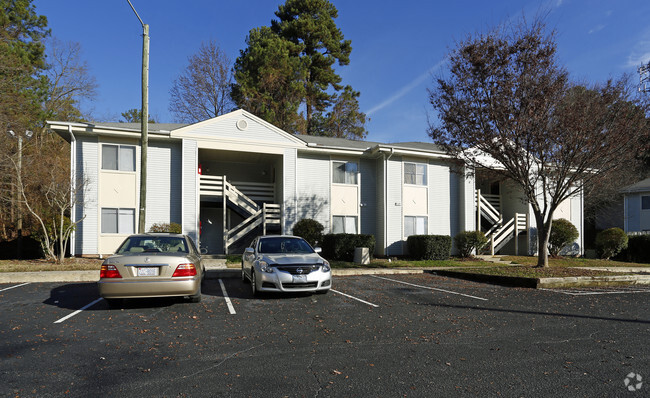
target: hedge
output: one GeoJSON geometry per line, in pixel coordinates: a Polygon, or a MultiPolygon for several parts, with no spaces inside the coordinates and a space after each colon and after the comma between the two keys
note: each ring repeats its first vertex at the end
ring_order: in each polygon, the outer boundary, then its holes
{"type": "Polygon", "coordinates": [[[617,254],[628,247],[628,237],[622,229],[618,228],[609,228],[597,234],[595,242],[599,257],[603,259],[609,259],[617,255],[617,254]]]}
{"type": "Polygon", "coordinates": [[[450,236],[444,235],[410,235],[407,240],[407,245],[410,257],[415,260],[445,260],[449,258],[451,254],[452,240],[450,236]]]}
{"type": "Polygon", "coordinates": [[[623,260],[631,262],[642,263],[650,263],[650,235],[628,235],[628,248],[618,257],[623,260]]]}
{"type": "Polygon", "coordinates": [[[316,247],[317,245],[321,244],[323,237],[322,233],[324,229],[323,225],[319,222],[315,220],[311,219],[302,219],[295,224],[293,228],[293,234],[301,237],[307,241],[312,247],[316,247]]]}
{"type": "Polygon", "coordinates": [[[342,261],[354,261],[354,256],[355,248],[360,247],[367,247],[371,256],[374,252],[375,246],[375,238],[373,235],[363,234],[345,234],[327,234],[323,236],[322,248],[323,250],[323,256],[329,260],[342,261]]]}
{"type": "Polygon", "coordinates": [[[488,239],[482,231],[465,231],[461,232],[454,237],[454,241],[459,252],[459,256],[465,258],[473,257],[472,256],[474,252],[478,253],[488,242],[488,239]]]}

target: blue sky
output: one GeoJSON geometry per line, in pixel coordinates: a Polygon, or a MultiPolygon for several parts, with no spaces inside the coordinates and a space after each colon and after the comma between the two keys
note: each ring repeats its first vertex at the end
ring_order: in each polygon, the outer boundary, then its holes
{"type": "MultiPolygon", "coordinates": [[[[616,78],[627,72],[635,75],[639,64],[650,62],[650,2],[646,0],[553,0],[539,1],[491,0],[422,1],[404,0],[397,2],[362,0],[348,1],[332,0],[340,13],[336,24],[353,44],[350,65],[338,69],[344,83],[361,92],[360,106],[370,117],[367,140],[384,142],[427,141],[427,117],[434,117],[427,99],[427,88],[432,87],[432,75],[445,71],[444,58],[454,43],[472,33],[484,31],[498,24],[525,16],[530,19],[540,12],[548,12],[547,25],[557,31],[559,59],[576,81],[590,83],[602,82],[611,77],[616,78]]],[[[186,67],[188,56],[196,53],[202,41],[215,40],[233,61],[245,46],[245,39],[250,29],[269,24],[282,1],[262,0],[233,1],[197,0],[131,0],[144,22],[150,25],[150,113],[160,122],[174,122],[168,109],[170,88],[173,81],[186,67]]],[[[36,12],[47,16],[53,36],[61,40],[81,43],[83,55],[99,85],[97,100],[82,105],[99,121],[117,121],[124,110],[140,107],[141,26],[126,0],[100,1],[76,0],[57,1],[35,0],[36,12]]]]}

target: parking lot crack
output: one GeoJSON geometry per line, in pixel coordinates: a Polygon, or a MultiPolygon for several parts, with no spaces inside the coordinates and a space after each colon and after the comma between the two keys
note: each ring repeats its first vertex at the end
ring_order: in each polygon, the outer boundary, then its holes
{"type": "Polygon", "coordinates": [[[308,367],[309,372],[312,374],[315,380],[318,387],[318,388],[315,393],[314,398],[317,398],[320,394],[323,388],[318,377],[318,376],[312,367],[316,357],[316,352],[312,350],[312,354],[308,367]]]}

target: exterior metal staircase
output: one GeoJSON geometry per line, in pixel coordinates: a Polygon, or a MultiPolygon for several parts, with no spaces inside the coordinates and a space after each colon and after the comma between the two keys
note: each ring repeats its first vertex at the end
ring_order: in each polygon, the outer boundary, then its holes
{"type": "Polygon", "coordinates": [[[262,226],[262,233],[266,235],[268,227],[272,225],[281,225],[281,208],[279,204],[269,204],[264,201],[273,201],[273,184],[255,183],[241,183],[229,182],[225,176],[200,175],[200,183],[199,194],[223,198],[223,217],[224,223],[223,228],[224,252],[228,255],[228,248],[257,228],[262,226]],[[242,222],[228,230],[226,213],[228,208],[233,209],[245,218],[242,222]],[[254,200],[263,201],[261,205],[254,200]]]}
{"type": "MultiPolygon", "coordinates": [[[[476,190],[476,197],[477,221],[477,230],[481,230],[482,221],[485,220],[491,225],[485,234],[489,242],[489,246],[482,250],[488,250],[492,256],[501,249],[510,241],[514,238],[518,237],[520,233],[528,231],[529,227],[527,214],[515,213],[514,217],[504,223],[502,215],[500,211],[500,199],[499,195],[482,195],[480,190],[476,190]]],[[[519,255],[518,239],[515,239],[515,253],[519,255]]]]}

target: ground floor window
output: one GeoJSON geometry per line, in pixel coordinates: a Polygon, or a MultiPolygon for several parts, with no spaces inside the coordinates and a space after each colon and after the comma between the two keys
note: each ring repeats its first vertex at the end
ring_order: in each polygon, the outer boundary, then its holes
{"type": "Polygon", "coordinates": [[[427,225],[427,216],[405,216],[404,221],[404,237],[407,237],[411,235],[426,235],[428,230],[427,225]]]}
{"type": "Polygon", "coordinates": [[[101,208],[101,233],[134,234],[135,216],[135,209],[123,208],[101,208]]]}
{"type": "Polygon", "coordinates": [[[641,205],[642,210],[650,210],[650,196],[643,196],[641,197],[642,207],[641,205]]]}
{"type": "Polygon", "coordinates": [[[358,230],[357,225],[358,225],[356,216],[333,216],[333,220],[332,233],[342,233],[357,234],[358,230]]]}

